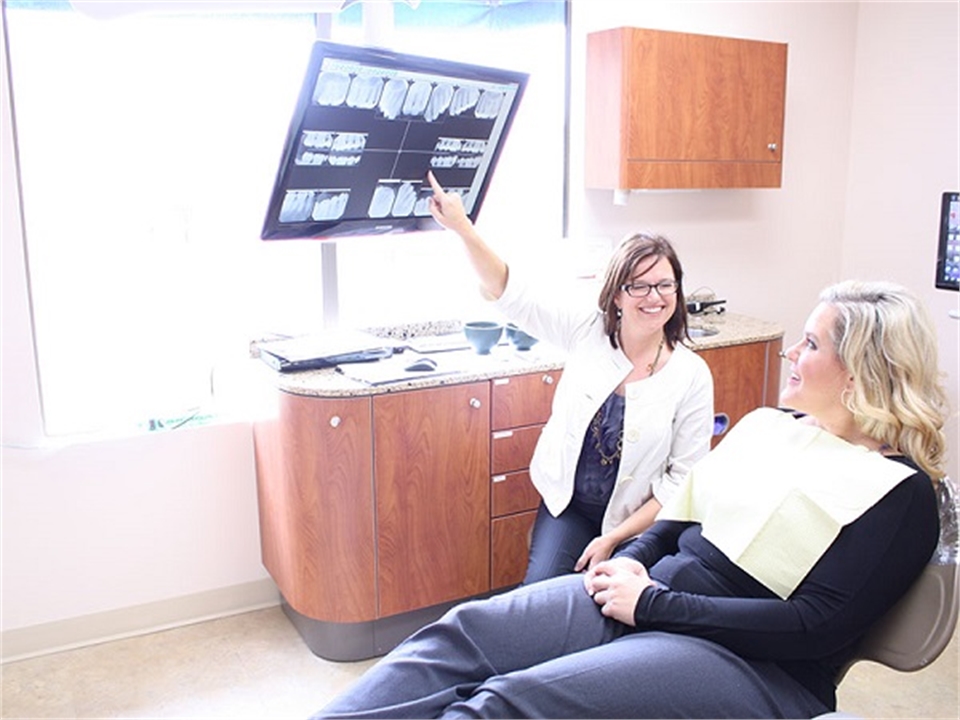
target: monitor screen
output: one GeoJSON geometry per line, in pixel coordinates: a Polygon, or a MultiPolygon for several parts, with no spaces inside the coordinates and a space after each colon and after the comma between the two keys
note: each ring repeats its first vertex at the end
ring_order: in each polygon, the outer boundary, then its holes
{"type": "Polygon", "coordinates": [[[958,210],[960,210],[960,200],[958,200],[958,192],[943,192],[941,204],[936,275],[936,288],[960,291],[960,219],[958,219],[958,210]]]}
{"type": "Polygon", "coordinates": [[[349,235],[369,235],[439,228],[429,212],[430,187],[425,175],[430,169],[446,191],[461,194],[468,216],[475,222],[529,76],[523,73],[404,54],[387,50],[316,41],[284,146],[261,236],[263,240],[300,238],[329,239],[349,235]]]}

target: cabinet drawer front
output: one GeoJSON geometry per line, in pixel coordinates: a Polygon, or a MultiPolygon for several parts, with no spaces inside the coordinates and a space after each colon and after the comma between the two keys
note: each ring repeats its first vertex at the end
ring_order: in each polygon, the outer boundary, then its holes
{"type": "Polygon", "coordinates": [[[525,575],[529,552],[529,534],[536,516],[536,510],[494,519],[491,523],[491,590],[521,583],[525,575]]]}
{"type": "Polygon", "coordinates": [[[496,475],[528,468],[536,445],[542,431],[542,425],[535,425],[529,427],[517,428],[510,430],[494,432],[491,437],[491,473],[496,475]]]}
{"type": "Polygon", "coordinates": [[[496,517],[536,509],[540,500],[539,494],[532,483],[528,472],[526,470],[502,475],[494,475],[492,479],[492,497],[491,516],[496,517]]]}
{"type": "Polygon", "coordinates": [[[492,403],[491,426],[494,430],[545,423],[549,416],[556,386],[561,374],[560,370],[556,371],[532,373],[496,379],[492,381],[492,403]]]}

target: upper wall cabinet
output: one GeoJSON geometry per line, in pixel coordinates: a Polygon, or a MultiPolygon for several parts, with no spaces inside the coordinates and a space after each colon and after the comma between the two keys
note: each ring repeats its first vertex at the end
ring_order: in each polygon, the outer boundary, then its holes
{"type": "Polygon", "coordinates": [[[587,35],[585,180],[587,188],[635,189],[780,187],[787,56],[787,44],[634,28],[616,28],[587,35]]]}

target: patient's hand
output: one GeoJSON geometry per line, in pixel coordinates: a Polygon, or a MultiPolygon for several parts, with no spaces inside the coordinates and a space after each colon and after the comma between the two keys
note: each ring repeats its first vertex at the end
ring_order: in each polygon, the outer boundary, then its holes
{"type": "Polygon", "coordinates": [[[635,560],[620,557],[599,563],[585,574],[584,579],[585,588],[599,606],[603,615],[630,626],[635,626],[634,612],[641,593],[645,588],[654,584],[643,565],[635,560]]]}

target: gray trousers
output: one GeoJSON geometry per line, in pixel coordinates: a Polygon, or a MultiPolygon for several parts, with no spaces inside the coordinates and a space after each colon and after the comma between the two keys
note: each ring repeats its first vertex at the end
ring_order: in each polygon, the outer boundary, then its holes
{"type": "Polygon", "coordinates": [[[605,617],[583,588],[581,575],[568,575],[527,586],[484,600],[467,602],[450,610],[443,618],[413,634],[367,672],[355,685],[320,711],[314,718],[535,718],[632,718],[811,717],[829,710],[771,662],[748,662],[715,643],[687,636],[656,632],[637,632],[605,617]]]}

